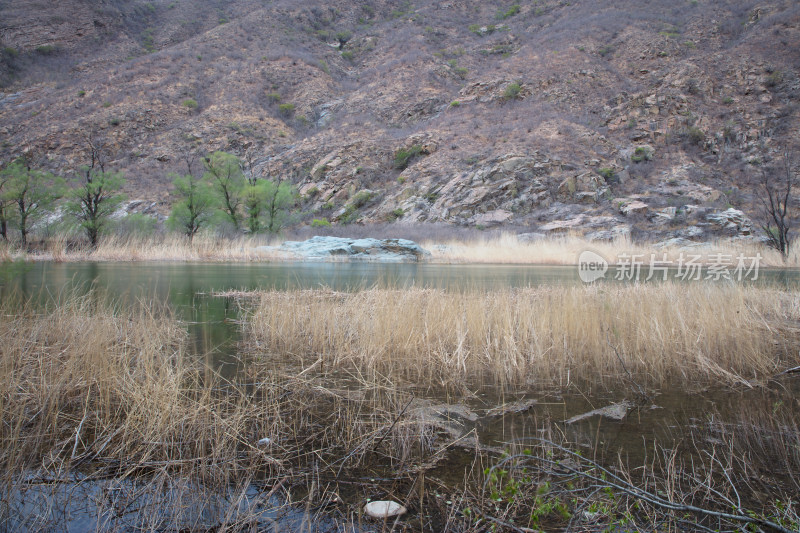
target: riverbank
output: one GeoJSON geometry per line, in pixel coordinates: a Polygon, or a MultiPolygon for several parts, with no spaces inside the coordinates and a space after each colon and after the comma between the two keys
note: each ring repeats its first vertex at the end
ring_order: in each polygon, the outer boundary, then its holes
{"type": "MultiPolygon", "coordinates": [[[[428,235],[416,240],[430,255],[424,260],[431,263],[452,264],[470,263],[482,264],[578,265],[581,252],[592,251],[611,265],[637,261],[645,265],[654,262],[668,263],[673,266],[691,260],[698,264],[709,265],[723,261],[734,265],[740,257],[750,263],[757,257],[760,267],[779,268],[800,268],[800,250],[793,246],[785,259],[775,250],[753,240],[720,240],[712,242],[697,242],[649,243],[621,237],[613,241],[588,241],[582,237],[568,234],[546,238],[531,239],[510,233],[493,233],[485,237],[479,235],[435,238],[428,235]]],[[[175,261],[218,262],[297,261],[303,258],[277,247],[284,241],[302,237],[257,236],[228,238],[210,235],[198,235],[192,242],[180,236],[168,235],[148,237],[107,237],[94,249],[79,241],[71,241],[63,237],[55,237],[38,242],[27,251],[12,245],[0,242],[0,260],[54,261],[61,262],[175,261]]],[[[343,261],[345,257],[332,257],[331,261],[343,261]]]]}

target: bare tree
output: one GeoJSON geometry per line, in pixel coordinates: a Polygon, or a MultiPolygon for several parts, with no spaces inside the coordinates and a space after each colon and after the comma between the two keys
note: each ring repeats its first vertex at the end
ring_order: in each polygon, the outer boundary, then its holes
{"type": "Polygon", "coordinates": [[[772,173],[768,170],[763,173],[757,194],[758,200],[761,205],[762,217],[761,227],[767,237],[769,245],[779,251],[784,257],[788,255],[790,244],[789,235],[791,228],[790,205],[792,200],[791,195],[796,178],[793,174],[790,153],[786,150],[783,155],[783,166],[772,173]]]}

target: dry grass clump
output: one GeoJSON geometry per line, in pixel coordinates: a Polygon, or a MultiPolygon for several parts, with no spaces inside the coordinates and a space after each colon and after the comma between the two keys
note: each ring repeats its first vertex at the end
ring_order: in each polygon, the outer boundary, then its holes
{"type": "Polygon", "coordinates": [[[567,234],[529,241],[519,239],[516,234],[503,233],[493,235],[486,239],[451,240],[445,242],[426,240],[420,244],[432,252],[433,262],[458,263],[530,264],[570,265],[577,264],[580,253],[586,250],[591,250],[599,254],[612,264],[618,263],[623,254],[630,256],[638,255],[645,264],[649,263],[652,253],[655,261],[667,260],[675,266],[682,255],[685,259],[698,254],[702,263],[712,263],[719,254],[731,256],[734,260],[740,253],[746,258],[752,258],[758,254],[762,255],[761,266],[784,267],[800,267],[800,250],[793,246],[788,257],[783,258],[777,250],[755,242],[720,240],[691,247],[670,246],[655,248],[652,243],[633,241],[627,236],[621,236],[612,241],[588,241],[578,234],[567,234]]]}
{"type": "Polygon", "coordinates": [[[280,259],[256,248],[275,244],[273,236],[244,236],[232,238],[222,237],[210,233],[199,234],[191,241],[184,236],[176,234],[145,236],[133,234],[123,236],[111,235],[104,237],[94,249],[86,243],[72,241],[64,235],[57,235],[49,238],[40,245],[38,249],[25,252],[8,245],[0,249],[0,259],[13,253],[16,257],[41,260],[64,261],[228,261],[237,262],[280,259]]]}
{"type": "Polygon", "coordinates": [[[227,383],[204,366],[202,358],[186,354],[186,328],[166,310],[150,304],[127,307],[109,305],[95,293],[51,303],[46,309],[28,303],[16,308],[9,298],[0,307],[0,487],[0,524],[9,529],[63,529],[64,510],[73,514],[77,505],[107,529],[126,527],[150,530],[203,530],[259,521],[275,491],[300,487],[308,499],[318,500],[324,496],[319,477],[335,478],[337,472],[349,472],[376,454],[390,464],[401,454],[391,448],[397,443],[384,438],[391,430],[402,399],[394,392],[378,388],[354,396],[326,388],[320,382],[289,376],[273,369],[252,367],[248,384],[227,383]],[[77,495],[102,490],[109,494],[89,503],[77,495]],[[257,444],[264,436],[272,439],[268,446],[257,444]],[[29,505],[37,497],[43,506],[29,505]]]}
{"type": "Polygon", "coordinates": [[[376,379],[409,380],[423,387],[464,384],[486,381],[516,385],[567,386],[571,380],[587,378],[596,383],[616,383],[629,372],[638,379],[657,383],[674,377],[690,382],[700,379],[740,382],[774,374],[792,357],[789,347],[797,344],[796,335],[787,334],[783,327],[800,316],[797,295],[769,289],[717,284],[650,284],[646,285],[607,285],[454,292],[434,289],[374,289],[353,293],[312,290],[256,293],[259,299],[246,323],[246,335],[252,347],[260,353],[292,354],[325,369],[344,368],[376,379]]]}
{"type": "Polygon", "coordinates": [[[256,250],[257,247],[271,244],[267,237],[249,237],[223,238],[208,234],[198,235],[191,241],[180,235],[170,234],[158,237],[110,237],[102,240],[96,250],[86,250],[86,260],[119,261],[241,261],[263,260],[267,258],[264,253],[256,250]]]}

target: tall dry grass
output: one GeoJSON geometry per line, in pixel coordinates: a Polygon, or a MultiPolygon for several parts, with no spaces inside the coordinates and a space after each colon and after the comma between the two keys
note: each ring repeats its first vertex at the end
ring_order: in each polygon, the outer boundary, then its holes
{"type": "Polygon", "coordinates": [[[800,300],[797,294],[768,289],[718,284],[663,284],[655,285],[607,285],[572,287],[543,287],[513,290],[451,292],[420,288],[405,290],[373,289],[351,294],[320,290],[260,293],[245,327],[248,343],[262,354],[292,354],[326,369],[346,369],[373,379],[408,380],[421,386],[461,385],[486,381],[514,385],[567,386],[571,380],[588,378],[597,383],[617,383],[629,373],[637,379],[658,383],[668,380],[742,382],[774,374],[790,360],[796,364],[797,331],[785,329],[800,317],[800,300]]]}
{"type": "Polygon", "coordinates": [[[433,240],[423,241],[422,246],[432,252],[432,260],[436,262],[455,263],[493,263],[570,265],[577,264],[580,253],[588,249],[598,253],[611,263],[617,263],[623,254],[630,256],[639,255],[646,264],[653,253],[656,261],[662,261],[664,256],[675,265],[681,256],[687,259],[691,255],[699,255],[702,263],[714,262],[719,254],[726,255],[734,259],[740,254],[747,258],[753,258],[759,253],[762,257],[761,266],[782,267],[800,267],[800,248],[792,246],[788,256],[784,258],[777,250],[756,242],[749,241],[719,240],[691,247],[669,246],[656,248],[653,243],[634,241],[624,236],[612,241],[588,241],[580,235],[568,234],[530,241],[520,240],[516,234],[505,233],[485,239],[438,241],[433,240]]]}
{"type": "MultiPolygon", "coordinates": [[[[483,263],[571,265],[577,264],[580,253],[588,249],[598,253],[611,263],[619,263],[622,255],[636,256],[647,265],[650,260],[663,261],[664,257],[675,266],[682,256],[686,261],[692,256],[698,256],[701,263],[719,262],[719,255],[728,256],[735,265],[738,254],[749,259],[761,254],[760,266],[779,267],[800,267],[800,248],[793,246],[785,259],[776,250],[752,241],[720,240],[689,247],[669,246],[656,248],[653,243],[634,241],[627,237],[621,237],[613,241],[588,241],[578,234],[567,234],[531,241],[522,240],[515,233],[493,232],[485,237],[470,235],[453,237],[453,232],[438,231],[442,236],[437,239],[436,234],[425,233],[419,243],[432,253],[430,261],[437,263],[483,263]]],[[[62,261],[297,261],[297,256],[261,247],[279,245],[284,239],[278,235],[263,235],[230,237],[207,233],[197,235],[192,241],[181,235],[170,233],[147,236],[134,234],[105,236],[94,250],[85,242],[77,242],[65,235],[55,235],[48,238],[35,249],[22,250],[12,244],[0,243],[0,258],[7,257],[62,261]]],[[[346,226],[338,229],[333,233],[362,237],[371,235],[368,227],[354,228],[349,234],[346,226]]],[[[308,232],[301,232],[292,238],[309,238],[312,234],[308,232]]],[[[376,226],[376,236],[387,232],[383,226],[376,226]]]]}
{"type": "Polygon", "coordinates": [[[170,234],[156,237],[114,236],[103,239],[95,250],[84,250],[83,260],[114,261],[244,261],[263,260],[269,258],[265,253],[257,250],[258,247],[273,244],[274,237],[263,236],[230,238],[218,237],[212,234],[201,234],[190,240],[181,235],[170,234]]]}
{"type": "Polygon", "coordinates": [[[246,525],[271,505],[268,496],[299,487],[310,501],[326,497],[320,484],[310,491],[313,477],[358,467],[368,453],[395,457],[391,439],[381,439],[391,428],[402,399],[390,391],[352,396],[325,388],[320,383],[255,365],[249,372],[250,383],[231,383],[214,374],[204,363],[202,357],[186,353],[187,330],[169,311],[151,302],[132,306],[112,305],[96,293],[84,296],[68,295],[44,307],[7,299],[0,304],[0,497],[0,526],[10,530],[64,529],[64,515],[87,507],[104,529],[197,530],[246,525]],[[82,494],[81,487],[106,487],[109,496],[89,503],[69,494],[82,494]],[[26,504],[39,492],[42,506],[26,504]],[[272,439],[269,447],[257,444],[264,436],[272,439]]]}

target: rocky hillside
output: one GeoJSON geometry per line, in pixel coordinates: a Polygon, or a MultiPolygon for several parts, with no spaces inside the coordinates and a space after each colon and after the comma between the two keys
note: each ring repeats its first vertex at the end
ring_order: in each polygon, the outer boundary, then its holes
{"type": "Polygon", "coordinates": [[[180,171],[182,154],[225,150],[243,157],[257,174],[293,181],[299,189],[304,220],[324,217],[338,223],[393,221],[398,224],[440,222],[481,227],[512,225],[532,232],[583,231],[598,239],[629,231],[699,240],[713,234],[748,234],[754,230],[744,214],[758,218],[753,183],[780,167],[785,150],[799,158],[800,4],[793,0],[564,1],[554,0],[512,3],[453,0],[444,2],[215,0],[0,1],[0,158],[6,161],[26,151],[43,164],[67,176],[87,160],[87,135],[104,138],[113,154],[113,167],[126,171],[128,193],[163,214],[169,207],[170,172],[180,171]]]}

